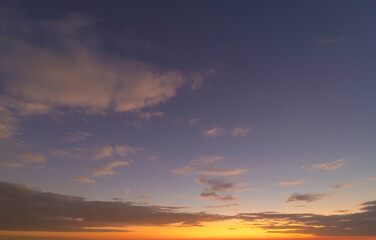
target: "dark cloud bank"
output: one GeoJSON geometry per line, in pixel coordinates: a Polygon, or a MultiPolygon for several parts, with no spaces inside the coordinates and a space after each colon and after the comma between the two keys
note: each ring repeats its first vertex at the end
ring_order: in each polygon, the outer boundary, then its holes
{"type": "Polygon", "coordinates": [[[179,212],[182,208],[144,205],[139,205],[133,202],[89,201],[79,197],[43,192],[24,185],[5,182],[0,182],[0,230],[25,231],[89,231],[83,228],[110,227],[145,226],[149,225],[160,226],[171,224],[181,224],[187,226],[198,226],[202,223],[232,219],[239,219],[248,224],[262,228],[271,233],[281,232],[286,233],[295,233],[312,234],[318,236],[376,236],[376,201],[372,201],[361,204],[361,212],[352,214],[332,215],[320,215],[307,213],[299,214],[290,214],[269,212],[265,213],[243,213],[232,216],[209,214],[203,212],[195,213],[179,212]]]}

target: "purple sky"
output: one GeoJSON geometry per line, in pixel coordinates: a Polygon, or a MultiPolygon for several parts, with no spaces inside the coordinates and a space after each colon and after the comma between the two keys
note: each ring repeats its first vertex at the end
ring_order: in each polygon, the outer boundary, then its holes
{"type": "Polygon", "coordinates": [[[244,212],[267,212],[334,214],[339,210],[359,211],[361,203],[375,200],[376,168],[376,96],[375,92],[376,32],[375,1],[210,1],[110,1],[2,1],[0,16],[0,178],[3,182],[25,184],[43,191],[101,201],[121,200],[158,206],[186,207],[185,212],[204,212],[232,215],[244,212]]]}

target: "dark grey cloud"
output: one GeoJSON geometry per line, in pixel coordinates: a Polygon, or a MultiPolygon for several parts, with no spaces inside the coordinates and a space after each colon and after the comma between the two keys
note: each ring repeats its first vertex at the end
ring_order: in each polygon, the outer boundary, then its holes
{"type": "Polygon", "coordinates": [[[73,231],[89,231],[85,227],[90,227],[92,231],[108,231],[104,229],[94,229],[98,227],[117,227],[138,226],[161,226],[169,224],[179,224],[191,226],[199,226],[204,222],[222,221],[228,219],[239,219],[252,226],[264,229],[271,233],[280,232],[298,234],[310,234],[318,236],[376,236],[376,201],[372,201],[361,204],[361,212],[349,214],[329,215],[323,215],[307,213],[291,214],[272,212],[250,213],[243,213],[231,216],[227,216],[203,213],[189,213],[181,212],[182,208],[145,205],[129,202],[115,201],[89,201],[84,198],[40,191],[24,185],[4,182],[0,182],[0,230],[17,231],[54,231],[58,232],[73,231]]]}
{"type": "Polygon", "coordinates": [[[224,182],[223,180],[217,179],[211,179],[201,178],[197,178],[196,181],[200,184],[208,185],[208,188],[205,188],[204,191],[207,191],[220,192],[228,190],[233,189],[236,187],[236,184],[232,183],[224,182]]]}
{"type": "Polygon", "coordinates": [[[34,189],[25,185],[16,184],[4,182],[0,182],[0,230],[19,231],[87,231],[86,227],[94,228],[99,227],[124,227],[138,225],[165,225],[173,223],[187,225],[199,225],[203,222],[219,221],[228,218],[224,216],[202,213],[188,213],[180,212],[178,208],[165,207],[161,206],[139,205],[132,202],[88,201],[80,197],[63,195],[54,193],[44,192],[34,189]]]}
{"type": "Polygon", "coordinates": [[[305,234],[312,234],[318,236],[376,236],[376,201],[371,201],[362,204],[362,212],[350,214],[332,215],[320,215],[307,213],[297,214],[269,213],[244,213],[237,215],[237,218],[242,219],[247,222],[256,223],[258,227],[265,229],[270,233],[282,233],[305,234]]]}
{"type": "Polygon", "coordinates": [[[307,203],[316,201],[320,200],[325,197],[329,195],[328,194],[318,193],[310,193],[304,194],[294,193],[290,195],[290,196],[286,201],[286,203],[299,202],[307,202],[307,203]]]}
{"type": "Polygon", "coordinates": [[[231,201],[236,200],[238,199],[234,196],[230,194],[224,195],[218,195],[217,193],[213,192],[204,192],[200,194],[199,198],[206,199],[211,199],[221,201],[231,201]]]}
{"type": "Polygon", "coordinates": [[[217,193],[220,192],[225,192],[232,189],[236,188],[236,184],[234,183],[225,182],[224,180],[218,179],[197,178],[196,177],[196,182],[200,184],[207,186],[203,189],[203,193],[200,194],[199,198],[204,199],[211,199],[221,201],[229,201],[236,200],[237,198],[231,194],[222,195],[217,193]]]}

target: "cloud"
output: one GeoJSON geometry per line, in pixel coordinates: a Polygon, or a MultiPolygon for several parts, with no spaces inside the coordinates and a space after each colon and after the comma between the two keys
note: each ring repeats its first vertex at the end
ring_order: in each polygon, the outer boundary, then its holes
{"type": "Polygon", "coordinates": [[[94,228],[92,231],[114,231],[109,228],[114,227],[125,228],[129,226],[160,226],[172,224],[194,225],[198,225],[204,222],[220,221],[230,218],[225,216],[202,213],[188,213],[180,212],[178,208],[142,205],[130,202],[92,201],[85,200],[84,198],[40,191],[24,185],[4,182],[0,182],[0,230],[15,231],[79,232],[84,232],[89,231],[84,228],[94,228]],[[106,228],[101,230],[96,230],[95,228],[106,228]]]}
{"type": "Polygon", "coordinates": [[[308,203],[320,200],[327,196],[328,196],[328,194],[316,193],[310,193],[304,194],[294,193],[289,196],[289,197],[286,201],[286,203],[300,202],[304,202],[308,203]]]}
{"type": "Polygon", "coordinates": [[[151,119],[149,118],[155,117],[159,117],[163,115],[163,112],[142,112],[140,113],[139,114],[140,118],[146,121],[148,121],[151,119]]]}
{"type": "Polygon", "coordinates": [[[86,140],[87,138],[92,136],[92,134],[91,133],[83,132],[77,131],[79,132],[71,133],[73,132],[69,132],[67,137],[64,138],[65,141],[70,142],[76,142],[86,140]]]}
{"type": "Polygon", "coordinates": [[[53,156],[61,157],[65,157],[72,156],[71,152],[66,150],[60,149],[49,149],[48,153],[53,156]]]}
{"type": "Polygon", "coordinates": [[[208,164],[215,162],[215,161],[223,159],[223,157],[222,156],[212,155],[213,156],[202,157],[190,161],[188,165],[184,166],[184,167],[173,170],[173,173],[177,174],[190,175],[195,174],[197,169],[208,164]]]}
{"type": "Polygon", "coordinates": [[[173,170],[173,173],[177,174],[188,175],[204,175],[221,176],[240,175],[245,173],[249,171],[249,169],[224,170],[216,167],[212,167],[209,165],[215,162],[215,161],[223,159],[223,157],[221,156],[217,156],[213,155],[215,156],[203,157],[190,161],[190,163],[184,167],[173,170]]]}
{"type": "Polygon", "coordinates": [[[374,226],[376,225],[376,201],[371,201],[362,204],[361,212],[352,214],[330,215],[322,215],[306,213],[299,214],[291,213],[293,214],[277,213],[243,213],[236,216],[240,219],[251,224],[257,224],[257,227],[261,228],[270,233],[301,234],[310,234],[316,236],[376,236],[376,230],[374,226]]]}
{"type": "MultiPolygon", "coordinates": [[[[215,156],[203,157],[190,161],[190,163],[184,167],[173,170],[174,174],[191,175],[201,175],[222,176],[224,177],[234,175],[239,175],[247,172],[248,169],[227,170],[223,170],[210,166],[218,160],[223,159],[223,157],[213,155],[215,156]]],[[[238,184],[227,182],[221,179],[195,178],[196,182],[207,186],[203,190],[204,192],[200,194],[199,198],[204,199],[212,199],[220,201],[229,201],[237,199],[236,197],[230,194],[226,195],[220,195],[216,193],[234,189],[235,189],[238,184]]]]}
{"type": "Polygon", "coordinates": [[[95,167],[93,173],[94,176],[101,176],[114,175],[115,173],[113,170],[113,168],[120,166],[129,166],[129,163],[124,161],[117,161],[108,164],[104,166],[99,167],[95,167]]]}
{"type": "Polygon", "coordinates": [[[311,165],[313,166],[303,166],[301,167],[310,171],[328,170],[335,170],[340,168],[344,166],[344,161],[345,163],[346,159],[341,159],[331,162],[322,163],[311,165]]]}
{"type": "Polygon", "coordinates": [[[212,163],[219,160],[222,160],[223,158],[222,156],[214,155],[211,156],[201,157],[193,161],[201,163],[203,163],[207,164],[212,163]]]}
{"type": "Polygon", "coordinates": [[[92,159],[95,160],[102,159],[111,156],[113,152],[113,148],[111,146],[107,145],[108,146],[104,146],[98,147],[93,150],[93,154],[92,159]]]}
{"type": "Polygon", "coordinates": [[[197,90],[201,88],[204,81],[204,80],[215,72],[214,69],[209,69],[200,73],[192,74],[191,75],[192,82],[191,89],[192,90],[197,90]]]}
{"type": "Polygon", "coordinates": [[[151,197],[152,196],[144,195],[139,195],[138,198],[146,200],[146,199],[150,199],[151,197]]]}
{"type": "Polygon", "coordinates": [[[232,137],[241,136],[245,136],[253,131],[253,129],[251,128],[243,128],[239,126],[235,128],[232,132],[232,137]]]}
{"type": "Polygon", "coordinates": [[[214,128],[206,130],[205,129],[204,133],[206,136],[214,138],[217,137],[222,136],[226,134],[226,129],[222,128],[214,128]]]}
{"type": "Polygon", "coordinates": [[[0,138],[9,138],[16,134],[18,132],[17,127],[17,120],[7,108],[1,104],[1,98],[0,100],[0,138]]]}
{"type": "Polygon", "coordinates": [[[237,192],[246,192],[256,190],[253,188],[247,188],[245,189],[239,189],[235,191],[237,192]]]}
{"type": "Polygon", "coordinates": [[[201,199],[210,199],[220,201],[230,201],[237,200],[237,198],[231,194],[223,195],[216,194],[219,192],[225,192],[236,188],[236,184],[232,183],[226,182],[220,179],[195,178],[196,182],[200,184],[206,185],[206,186],[203,190],[204,192],[199,195],[200,200],[201,199]]]}
{"type": "Polygon", "coordinates": [[[186,175],[190,175],[194,173],[194,169],[195,171],[198,167],[198,165],[194,163],[191,162],[191,163],[186,166],[185,166],[181,168],[175,169],[174,168],[173,173],[177,174],[186,175]]]}
{"type": "Polygon", "coordinates": [[[304,180],[297,180],[293,181],[279,182],[278,184],[282,186],[295,185],[296,185],[300,184],[304,182],[304,180]]]}
{"type": "Polygon", "coordinates": [[[236,175],[240,175],[245,173],[249,171],[249,169],[240,169],[227,171],[223,170],[221,170],[214,168],[207,168],[197,171],[197,174],[208,175],[225,176],[236,175]]]}
{"type": "MultiPolygon", "coordinates": [[[[151,65],[130,59],[125,59],[103,52],[100,33],[95,30],[96,19],[83,15],[75,14],[61,20],[48,20],[38,21],[12,17],[12,21],[2,18],[7,23],[0,30],[0,43],[7,51],[0,51],[0,70],[4,92],[0,97],[0,137],[9,138],[17,132],[17,125],[15,119],[45,114],[53,114],[57,112],[68,113],[74,111],[90,114],[107,114],[113,112],[134,112],[163,103],[177,95],[178,90],[184,86],[193,84],[197,88],[197,80],[191,79],[178,70],[161,70],[151,65]],[[43,41],[36,41],[37,37],[43,35],[43,41]]],[[[142,115],[149,119],[152,115],[142,115]]]]}
{"type": "Polygon", "coordinates": [[[0,141],[0,151],[1,155],[0,164],[5,166],[12,167],[21,167],[27,165],[37,164],[41,164],[46,163],[47,159],[44,155],[37,153],[31,150],[29,150],[29,146],[15,142],[9,141],[0,141]]]}
{"type": "Polygon", "coordinates": [[[320,39],[316,40],[316,45],[320,46],[324,46],[332,44],[335,44],[343,41],[347,39],[343,36],[341,36],[341,37],[329,39],[320,39]]]}
{"type": "Polygon", "coordinates": [[[192,126],[198,123],[199,121],[199,119],[195,118],[191,119],[188,119],[188,123],[192,126]]]}
{"type": "Polygon", "coordinates": [[[367,180],[376,180],[376,176],[372,177],[368,177],[367,180]]]}
{"type": "Polygon", "coordinates": [[[344,182],[346,183],[342,183],[332,186],[331,188],[335,190],[337,190],[341,189],[345,187],[351,186],[352,184],[348,182],[344,182]]]}
{"type": "Polygon", "coordinates": [[[24,165],[22,164],[14,161],[8,160],[0,160],[0,165],[6,166],[9,167],[21,167],[24,165]]]}
{"type": "Polygon", "coordinates": [[[85,177],[79,176],[75,176],[77,177],[72,178],[72,180],[81,182],[90,183],[95,183],[95,180],[85,177]]]}
{"type": "Polygon", "coordinates": [[[172,224],[181,224],[189,226],[196,226],[206,222],[224,221],[230,219],[238,219],[251,226],[264,229],[269,232],[280,232],[288,234],[308,234],[316,236],[376,236],[376,201],[371,201],[361,204],[361,211],[357,213],[334,215],[323,215],[308,213],[279,213],[275,212],[243,213],[231,216],[226,216],[218,214],[196,213],[190,213],[180,212],[180,208],[157,206],[142,205],[131,202],[114,201],[88,201],[81,197],[65,195],[48,192],[43,192],[25,185],[4,182],[0,182],[0,230],[11,231],[30,231],[75,232],[79,231],[86,232],[88,228],[93,228],[93,231],[100,231],[95,228],[105,228],[101,231],[114,231],[109,228],[125,228],[129,226],[164,226],[172,224]]]}
{"type": "Polygon", "coordinates": [[[119,155],[123,157],[127,155],[128,153],[132,154],[136,154],[137,149],[134,147],[126,145],[119,145],[115,146],[115,152],[119,155]]]}
{"type": "Polygon", "coordinates": [[[233,189],[237,186],[233,183],[229,183],[219,179],[215,179],[199,178],[195,178],[196,182],[200,184],[208,185],[209,187],[204,189],[204,191],[213,192],[219,192],[226,191],[232,189],[233,189]]]}
{"type": "Polygon", "coordinates": [[[204,131],[204,134],[209,137],[215,138],[216,137],[223,136],[231,133],[232,137],[243,136],[245,136],[252,132],[253,130],[252,128],[246,127],[241,127],[241,125],[239,123],[238,126],[233,129],[235,130],[229,131],[225,128],[221,128],[215,127],[204,131]]]}
{"type": "Polygon", "coordinates": [[[233,201],[238,199],[234,196],[230,194],[226,195],[218,195],[217,193],[213,192],[204,192],[200,194],[198,198],[203,199],[207,199],[221,201],[233,201]]]}
{"type": "Polygon", "coordinates": [[[26,164],[37,163],[44,163],[46,162],[46,158],[44,155],[36,153],[29,151],[24,151],[20,152],[14,152],[10,154],[13,155],[21,160],[21,162],[26,164]]]}
{"type": "Polygon", "coordinates": [[[203,208],[224,208],[231,207],[240,206],[240,204],[225,204],[227,205],[222,205],[210,206],[206,206],[203,208]]]}

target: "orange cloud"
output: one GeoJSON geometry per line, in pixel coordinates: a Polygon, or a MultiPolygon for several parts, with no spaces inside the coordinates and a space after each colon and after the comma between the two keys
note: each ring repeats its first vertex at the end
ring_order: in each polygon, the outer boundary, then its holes
{"type": "Polygon", "coordinates": [[[338,159],[340,160],[335,160],[337,161],[323,163],[315,164],[311,166],[307,166],[305,165],[301,167],[303,168],[311,171],[328,170],[335,170],[340,168],[344,166],[344,161],[345,163],[346,159],[338,159]]]}
{"type": "Polygon", "coordinates": [[[300,184],[304,182],[304,180],[297,180],[293,181],[279,182],[278,184],[282,186],[295,185],[296,185],[300,184]]]}

